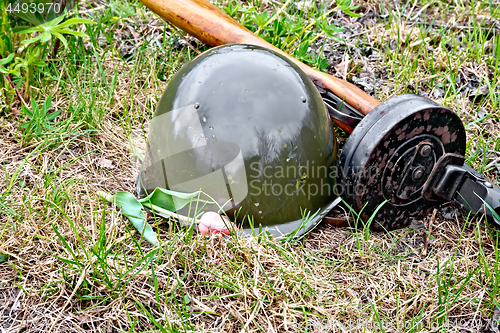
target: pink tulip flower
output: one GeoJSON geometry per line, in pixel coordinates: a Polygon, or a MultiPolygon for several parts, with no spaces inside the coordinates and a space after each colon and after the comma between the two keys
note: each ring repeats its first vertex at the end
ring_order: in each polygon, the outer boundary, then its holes
{"type": "Polygon", "coordinates": [[[216,234],[230,235],[232,230],[237,230],[236,226],[225,216],[222,216],[212,211],[208,211],[201,216],[199,226],[198,224],[198,229],[202,234],[207,235],[211,233],[216,234]]]}

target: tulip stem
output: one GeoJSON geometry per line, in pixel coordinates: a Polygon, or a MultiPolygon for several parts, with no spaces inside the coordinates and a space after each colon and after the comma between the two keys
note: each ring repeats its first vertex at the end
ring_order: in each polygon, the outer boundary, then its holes
{"type": "Polygon", "coordinates": [[[201,221],[197,219],[178,214],[162,208],[151,204],[146,202],[145,201],[142,205],[154,211],[154,212],[158,212],[165,215],[176,218],[180,220],[181,220],[187,224],[191,224],[193,222],[199,224],[201,221]]]}

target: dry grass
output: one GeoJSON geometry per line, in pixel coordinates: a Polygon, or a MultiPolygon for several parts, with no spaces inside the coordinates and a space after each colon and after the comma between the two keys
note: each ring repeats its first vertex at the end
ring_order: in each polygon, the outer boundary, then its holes
{"type": "MultiPolygon", "coordinates": [[[[420,332],[428,331],[487,332],[499,294],[498,235],[479,223],[461,216],[446,216],[448,207],[440,208],[434,218],[430,216],[421,225],[388,233],[372,233],[367,229],[334,228],[324,223],[301,241],[293,245],[264,238],[245,239],[201,236],[151,217],[150,223],[159,222],[161,246],[154,249],[131,230],[120,213],[97,197],[96,191],[134,191],[138,165],[136,139],[143,135],[152,109],[165,86],[165,82],[185,59],[195,55],[195,51],[183,49],[179,57],[170,58],[171,68],[160,81],[154,74],[162,65],[154,54],[142,58],[143,66],[130,65],[112,53],[98,51],[104,70],[75,73],[75,87],[67,79],[65,88],[55,81],[42,95],[54,94],[55,105],[63,111],[95,94],[97,102],[91,106],[103,117],[95,126],[72,127],[74,135],[22,146],[19,128],[19,104],[13,104],[9,117],[0,117],[0,153],[4,174],[0,182],[0,192],[6,194],[0,207],[0,252],[7,259],[0,263],[0,330],[7,332],[113,332],[117,331],[276,332],[420,332]],[[105,88],[93,89],[88,80],[98,81],[102,73],[110,83],[116,72],[116,87],[109,102],[105,88]]],[[[427,60],[415,54],[420,36],[409,23],[396,19],[392,24],[375,23],[370,31],[358,39],[380,50],[387,37],[401,32],[409,44],[402,44],[407,53],[398,58],[385,55],[368,63],[354,53],[351,57],[352,76],[366,65],[373,70],[388,69],[389,75],[379,81],[378,98],[384,99],[407,91],[411,82],[432,98],[436,84],[447,82],[443,74],[430,84],[427,60]],[[402,59],[418,63],[407,82],[397,76],[402,59]]],[[[469,156],[476,167],[484,167],[483,155],[498,144],[498,109],[492,108],[490,100],[474,105],[465,94],[439,97],[435,100],[458,110],[466,123],[477,119],[476,111],[479,107],[489,110],[494,116],[469,126],[469,156]]],[[[436,70],[460,71],[464,76],[491,77],[493,69],[483,63],[453,55],[450,68],[446,59],[448,51],[439,44],[435,51],[436,70]]],[[[466,13],[471,9],[459,2],[446,21],[460,26],[468,24],[466,13]]],[[[137,31],[146,34],[161,30],[148,13],[148,25],[137,31]]],[[[447,2],[428,2],[428,7],[437,12],[448,6],[447,2]]],[[[363,8],[379,13],[379,2],[363,2],[363,8]]],[[[113,28],[125,34],[128,24],[122,22],[113,28]]],[[[163,50],[165,58],[171,57],[175,50],[163,50]]],[[[124,41],[117,40],[115,47],[119,50],[124,41]]],[[[416,3],[414,13],[424,7],[416,3]]],[[[498,177],[492,168],[488,175],[498,177]]],[[[482,10],[479,14],[492,19],[482,10]]]]}

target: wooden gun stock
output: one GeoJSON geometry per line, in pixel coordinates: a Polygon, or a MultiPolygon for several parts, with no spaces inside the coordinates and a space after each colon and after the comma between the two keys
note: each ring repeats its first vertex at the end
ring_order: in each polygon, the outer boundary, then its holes
{"type": "MultiPolygon", "coordinates": [[[[256,35],[241,25],[221,10],[206,0],[139,0],[147,7],[164,19],[205,43],[212,46],[216,46],[228,44],[251,44],[261,46],[275,51],[285,56],[299,66],[310,78],[316,85],[329,90],[349,104],[364,114],[371,110],[380,103],[357,87],[345,81],[314,69],[299,61],[256,35]]],[[[352,132],[352,127],[336,121],[337,125],[349,133],[352,132]]]]}

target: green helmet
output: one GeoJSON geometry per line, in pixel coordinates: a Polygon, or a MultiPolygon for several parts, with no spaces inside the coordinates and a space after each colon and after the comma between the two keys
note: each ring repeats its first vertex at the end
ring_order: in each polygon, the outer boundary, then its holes
{"type": "MultiPolygon", "coordinates": [[[[147,152],[138,178],[137,193],[141,199],[158,187],[181,192],[193,192],[201,190],[216,200],[229,217],[241,224],[245,234],[252,234],[251,225],[257,230],[261,227],[278,237],[294,232],[296,236],[301,235],[316,225],[340,200],[335,194],[337,157],[336,140],[325,105],[313,83],[299,68],[284,57],[265,48],[248,45],[227,45],[210,49],[183,66],[174,76],[163,94],[153,118],[147,144],[147,152]]],[[[218,211],[218,206],[203,209],[218,211]]],[[[180,214],[187,215],[187,207],[180,214]]]]}

